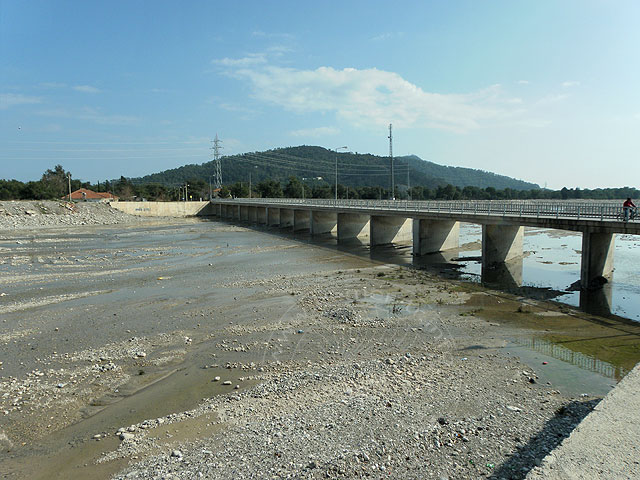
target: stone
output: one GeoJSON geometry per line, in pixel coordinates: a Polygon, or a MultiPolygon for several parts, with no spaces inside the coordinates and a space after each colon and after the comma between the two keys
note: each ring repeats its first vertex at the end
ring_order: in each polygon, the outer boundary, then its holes
{"type": "Polygon", "coordinates": [[[232,385],[232,382],[230,381],[225,381],[221,384],[226,386],[228,385],[232,385]]]}

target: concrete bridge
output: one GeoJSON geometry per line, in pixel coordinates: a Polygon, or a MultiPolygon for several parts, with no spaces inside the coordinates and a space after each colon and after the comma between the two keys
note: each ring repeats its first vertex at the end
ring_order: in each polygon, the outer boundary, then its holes
{"type": "Polygon", "coordinates": [[[640,234],[640,222],[623,222],[622,209],[618,203],[581,203],[561,201],[549,202],[525,201],[423,201],[291,199],[262,199],[213,199],[211,213],[223,218],[290,229],[294,232],[307,232],[313,235],[332,234],[341,242],[357,239],[367,241],[372,246],[402,242],[413,242],[413,255],[418,256],[458,248],[460,221],[482,225],[482,269],[498,268],[511,260],[522,258],[524,226],[582,232],[581,285],[587,287],[601,277],[611,279],[613,271],[615,233],[640,234]]]}

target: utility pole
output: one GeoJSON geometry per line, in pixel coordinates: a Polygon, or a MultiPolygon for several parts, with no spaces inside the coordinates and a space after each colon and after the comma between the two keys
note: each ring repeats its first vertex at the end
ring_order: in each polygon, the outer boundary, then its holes
{"type": "Polygon", "coordinates": [[[338,169],[337,156],[337,152],[339,149],[343,149],[347,150],[349,148],[346,146],[342,146],[344,147],[339,147],[335,148],[335,201],[337,204],[338,194],[338,169]]]}
{"type": "Polygon", "coordinates": [[[68,172],[68,182],[69,198],[69,202],[73,201],[72,200],[71,195],[71,174],[72,173],[68,172]]]}
{"type": "Polygon", "coordinates": [[[189,184],[185,183],[185,202],[188,201],[188,185],[189,184]]]}
{"type": "Polygon", "coordinates": [[[408,161],[407,164],[407,192],[408,200],[411,200],[410,187],[410,177],[409,175],[410,171],[408,161]]]}
{"type": "Polygon", "coordinates": [[[220,158],[220,151],[223,147],[222,148],[220,144],[221,142],[218,137],[217,132],[215,138],[212,142],[213,146],[209,148],[213,151],[214,162],[215,172],[215,181],[214,183],[216,188],[218,189],[222,187],[222,178],[220,158]]]}
{"type": "Polygon", "coordinates": [[[391,177],[391,188],[390,199],[395,201],[395,189],[394,168],[394,164],[392,144],[392,124],[389,124],[389,155],[390,159],[391,177]]]}

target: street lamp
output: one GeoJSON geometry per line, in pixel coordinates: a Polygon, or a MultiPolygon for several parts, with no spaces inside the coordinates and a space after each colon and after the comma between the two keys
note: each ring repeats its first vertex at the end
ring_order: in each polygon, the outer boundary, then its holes
{"type": "Polygon", "coordinates": [[[337,152],[339,149],[343,149],[348,150],[348,146],[344,146],[342,147],[338,147],[334,149],[335,153],[335,201],[337,204],[338,195],[337,191],[338,185],[338,169],[337,156],[337,152]]]}
{"type": "MultiPolygon", "coordinates": [[[[250,173],[249,186],[249,198],[252,198],[252,171],[250,168],[249,175],[250,173]]],[[[257,169],[257,166],[254,166],[255,169],[257,169]]]]}

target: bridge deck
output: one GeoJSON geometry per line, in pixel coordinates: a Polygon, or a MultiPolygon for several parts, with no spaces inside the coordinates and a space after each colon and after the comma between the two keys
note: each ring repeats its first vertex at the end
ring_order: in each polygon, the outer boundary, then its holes
{"type": "Polygon", "coordinates": [[[421,218],[437,220],[454,219],[458,221],[481,224],[519,225],[533,227],[558,229],[584,232],[640,234],[640,221],[625,222],[622,218],[622,207],[617,204],[605,203],[592,203],[582,204],[566,202],[524,202],[520,201],[504,202],[485,201],[475,202],[430,202],[355,200],[334,200],[314,199],[310,200],[292,199],[234,199],[232,200],[213,200],[213,203],[300,210],[315,210],[370,215],[401,216],[411,218],[421,218]]]}

